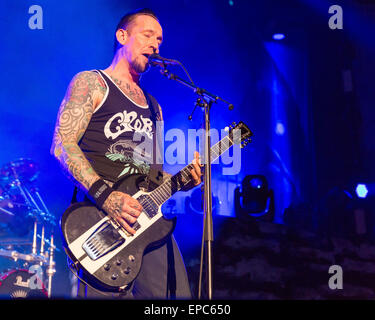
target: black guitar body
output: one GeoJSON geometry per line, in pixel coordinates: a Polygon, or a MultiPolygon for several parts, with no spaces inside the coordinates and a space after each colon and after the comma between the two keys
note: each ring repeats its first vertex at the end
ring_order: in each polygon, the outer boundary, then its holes
{"type": "MultiPolygon", "coordinates": [[[[147,232],[143,232],[111,258],[93,273],[87,270],[82,263],[82,259],[90,259],[89,255],[75,256],[70,247],[76,240],[101,220],[106,217],[105,213],[97,208],[94,204],[89,201],[83,201],[71,205],[63,214],[60,220],[62,236],[64,240],[64,247],[67,254],[78,269],[82,270],[84,280],[93,287],[103,291],[117,292],[120,291],[132,282],[136,278],[140,271],[142,264],[142,258],[146,250],[156,247],[165,243],[174,230],[176,223],[176,218],[168,219],[163,216],[157,220],[147,228],[147,232]]],[[[117,182],[113,187],[115,190],[124,192],[133,196],[139,192],[140,188],[145,182],[146,176],[138,174],[127,177],[117,182]]],[[[106,256],[98,258],[97,263],[106,256]]]]}

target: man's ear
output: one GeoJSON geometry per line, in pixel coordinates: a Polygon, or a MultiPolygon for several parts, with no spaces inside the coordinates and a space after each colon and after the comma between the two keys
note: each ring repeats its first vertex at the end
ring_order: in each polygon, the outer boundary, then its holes
{"type": "Polygon", "coordinates": [[[118,42],[122,45],[124,45],[126,42],[128,38],[128,34],[126,30],[122,29],[118,29],[116,32],[116,38],[118,42]]]}

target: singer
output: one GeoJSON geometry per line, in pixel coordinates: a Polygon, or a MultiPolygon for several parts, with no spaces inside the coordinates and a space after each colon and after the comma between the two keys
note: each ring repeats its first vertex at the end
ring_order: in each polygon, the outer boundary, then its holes
{"type": "MultiPolygon", "coordinates": [[[[136,173],[151,174],[155,162],[151,155],[138,155],[136,149],[140,139],[133,139],[136,133],[146,133],[145,138],[154,139],[156,121],[162,121],[162,110],[155,98],[143,90],[140,83],[141,77],[150,67],[149,58],[152,54],[158,54],[163,38],[162,28],[154,12],[149,9],[139,9],[125,15],[120,21],[115,31],[114,57],[109,67],[103,70],[82,71],[74,77],[68,87],[58,113],[51,149],[51,154],[58,160],[81,194],[92,200],[99,208],[116,221],[130,234],[136,234],[134,226],[142,210],[141,204],[129,195],[112,189],[113,184],[119,179],[136,173]]],[[[83,298],[150,299],[191,299],[191,292],[183,260],[173,235],[166,243],[145,252],[140,273],[125,292],[118,293],[104,292],[91,287],[89,283],[79,281],[78,297],[83,298]]],[[[182,190],[187,190],[201,183],[201,165],[196,151],[190,182],[182,190]]],[[[169,177],[167,173],[163,172],[163,178],[169,177]]],[[[155,181],[150,177],[151,182],[155,181]]]]}

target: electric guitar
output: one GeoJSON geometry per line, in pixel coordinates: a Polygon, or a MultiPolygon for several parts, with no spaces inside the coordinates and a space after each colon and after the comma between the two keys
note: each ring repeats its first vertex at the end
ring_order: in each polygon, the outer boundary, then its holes
{"type": "MultiPolygon", "coordinates": [[[[142,188],[147,176],[140,174],[130,175],[120,180],[113,185],[114,189],[131,195],[140,202],[144,209],[132,227],[137,232],[132,236],[112,218],[107,215],[88,200],[71,204],[63,214],[60,223],[64,248],[74,267],[82,272],[82,278],[93,287],[105,291],[118,292],[127,288],[137,276],[140,270],[145,250],[164,243],[175,228],[176,218],[169,219],[165,217],[161,211],[161,207],[173,194],[181,189],[181,180],[186,184],[190,179],[190,172],[193,164],[189,164],[175,175],[169,178],[152,191],[146,191],[142,188]]],[[[233,145],[237,144],[243,147],[251,141],[252,131],[242,122],[230,126],[229,134],[210,148],[212,162],[233,145]]]]}

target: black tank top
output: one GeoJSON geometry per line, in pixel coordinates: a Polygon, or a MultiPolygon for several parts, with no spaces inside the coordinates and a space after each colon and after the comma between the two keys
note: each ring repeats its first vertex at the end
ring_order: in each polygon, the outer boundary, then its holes
{"type": "Polygon", "coordinates": [[[160,119],[160,114],[158,114],[158,105],[155,99],[150,95],[144,92],[148,103],[148,107],[141,106],[130,100],[108,76],[103,71],[97,70],[107,85],[107,90],[102,102],[95,111],[82,138],[79,143],[81,149],[97,174],[102,178],[109,181],[114,182],[127,175],[139,173],[148,175],[150,171],[150,167],[154,160],[153,144],[155,131],[155,121],[160,119]]]}

